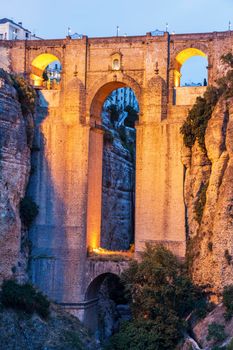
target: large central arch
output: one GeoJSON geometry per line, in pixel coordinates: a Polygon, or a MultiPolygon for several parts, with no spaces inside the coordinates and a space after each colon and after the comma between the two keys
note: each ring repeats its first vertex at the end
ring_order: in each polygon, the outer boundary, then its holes
{"type": "Polygon", "coordinates": [[[103,103],[111,92],[119,88],[126,87],[130,87],[134,92],[138,100],[140,106],[140,88],[136,81],[120,72],[116,72],[107,76],[96,85],[95,89],[91,90],[88,100],[87,110],[89,111],[89,121],[91,125],[89,143],[89,149],[88,180],[88,194],[87,217],[87,247],[92,250],[100,247],[101,227],[102,194],[102,169],[103,147],[103,135],[101,115],[103,103]]]}

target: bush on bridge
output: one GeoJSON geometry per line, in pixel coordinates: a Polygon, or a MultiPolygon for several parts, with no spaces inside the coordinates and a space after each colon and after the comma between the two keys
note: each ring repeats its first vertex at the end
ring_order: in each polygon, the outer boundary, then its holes
{"type": "Polygon", "coordinates": [[[154,246],[148,245],[142,256],[142,261],[139,263],[134,261],[122,277],[131,304],[133,316],[132,321],[123,324],[119,333],[113,336],[106,348],[113,350],[149,349],[157,350],[174,349],[186,328],[186,324],[184,320],[190,313],[197,311],[204,311],[206,304],[203,292],[197,287],[193,285],[188,275],[185,265],[178,260],[172,253],[162,246],[154,246]]]}

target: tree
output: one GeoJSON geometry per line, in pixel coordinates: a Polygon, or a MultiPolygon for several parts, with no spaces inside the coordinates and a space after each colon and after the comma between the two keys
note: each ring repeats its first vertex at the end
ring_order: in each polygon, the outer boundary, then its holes
{"type": "Polygon", "coordinates": [[[193,285],[187,273],[185,265],[178,260],[171,252],[162,246],[157,246],[147,245],[145,252],[143,253],[141,262],[134,261],[126,272],[121,276],[123,281],[131,304],[133,317],[132,321],[123,325],[119,333],[113,336],[109,349],[115,350],[144,349],[164,350],[169,349],[174,349],[185,329],[185,324],[184,319],[194,310],[199,308],[199,305],[203,305],[204,296],[202,291],[197,287],[193,285]]]}
{"type": "Polygon", "coordinates": [[[138,119],[138,114],[137,110],[132,107],[132,106],[129,105],[125,107],[125,111],[129,114],[128,115],[124,123],[126,125],[124,126],[132,127],[132,129],[135,125],[135,123],[138,119]]]}
{"type": "Polygon", "coordinates": [[[120,114],[119,106],[115,104],[110,104],[112,105],[108,106],[107,111],[108,111],[111,123],[114,125],[114,123],[118,121],[120,114]]]}

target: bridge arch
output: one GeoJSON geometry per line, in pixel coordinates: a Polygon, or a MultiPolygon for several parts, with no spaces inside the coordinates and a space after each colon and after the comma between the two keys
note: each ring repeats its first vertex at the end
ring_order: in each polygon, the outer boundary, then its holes
{"type": "Polygon", "coordinates": [[[86,307],[85,306],[84,317],[84,324],[87,328],[93,332],[94,332],[99,328],[98,311],[98,305],[99,295],[100,289],[103,283],[107,278],[111,279],[113,283],[119,283],[120,279],[118,275],[111,272],[106,272],[99,275],[91,281],[87,288],[85,295],[86,307]]]}
{"type": "Polygon", "coordinates": [[[101,117],[100,119],[103,104],[109,94],[116,89],[124,87],[128,87],[132,89],[136,97],[141,110],[141,88],[137,81],[131,77],[118,71],[114,71],[103,78],[96,82],[90,87],[89,92],[90,90],[87,100],[87,108],[86,108],[88,115],[87,114],[88,121],[97,121],[101,123],[101,117]]]}
{"type": "MultiPolygon", "coordinates": [[[[103,137],[104,131],[102,123],[102,109],[104,102],[110,93],[119,88],[128,87],[132,89],[138,101],[140,111],[141,113],[141,89],[139,85],[135,80],[121,72],[114,72],[107,75],[91,88],[87,103],[87,111],[89,111],[89,121],[91,126],[89,140],[89,155],[88,178],[88,197],[87,220],[87,248],[91,250],[101,247],[101,236],[102,214],[102,194],[103,154],[104,146],[103,137]]],[[[132,232],[134,229],[134,222],[132,225],[132,232]]],[[[132,220],[134,220],[134,214],[132,214],[132,220]]]]}
{"type": "Polygon", "coordinates": [[[53,52],[49,53],[47,52],[43,52],[36,56],[31,62],[30,74],[30,78],[32,82],[35,87],[42,87],[44,82],[47,88],[51,88],[51,82],[53,82],[53,86],[58,85],[59,85],[60,80],[61,76],[61,69],[62,65],[61,64],[60,55],[57,55],[57,52],[53,52]],[[46,71],[46,68],[54,63],[54,67],[51,67],[50,71],[46,71]],[[55,76],[54,74],[56,74],[56,78],[55,76]]]}
{"type": "Polygon", "coordinates": [[[199,47],[189,47],[182,50],[176,52],[173,64],[174,70],[174,84],[175,88],[180,86],[181,72],[182,66],[190,59],[197,56],[202,57],[208,59],[207,53],[207,50],[201,46],[199,47]]]}

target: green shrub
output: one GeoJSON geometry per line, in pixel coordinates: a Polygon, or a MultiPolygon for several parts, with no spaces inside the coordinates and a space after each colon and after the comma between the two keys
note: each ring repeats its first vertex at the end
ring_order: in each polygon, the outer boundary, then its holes
{"type": "Polygon", "coordinates": [[[223,341],[226,337],[225,330],[224,332],[225,327],[222,325],[215,322],[212,322],[208,327],[208,334],[207,339],[208,341],[213,340],[215,344],[216,343],[223,341]]]}
{"type": "Polygon", "coordinates": [[[132,128],[135,126],[136,120],[137,122],[139,118],[138,111],[133,108],[133,107],[129,105],[125,107],[125,111],[129,114],[128,115],[124,122],[124,125],[132,128]]]}
{"type": "Polygon", "coordinates": [[[13,81],[13,85],[15,88],[18,94],[19,101],[21,104],[22,112],[24,116],[30,113],[35,113],[36,93],[34,89],[34,88],[29,85],[29,84],[22,76],[18,75],[13,75],[12,77],[13,81]]]}
{"type": "Polygon", "coordinates": [[[118,121],[120,113],[120,111],[118,105],[114,104],[111,104],[108,108],[107,110],[109,113],[110,120],[113,125],[116,121],[118,121]]]}
{"type": "Polygon", "coordinates": [[[64,335],[67,343],[74,348],[78,350],[84,350],[82,343],[80,339],[80,335],[77,332],[73,331],[65,331],[64,335]]]}
{"type": "Polygon", "coordinates": [[[117,129],[122,145],[125,146],[126,146],[127,142],[127,138],[126,129],[124,126],[120,126],[122,127],[118,128],[118,131],[117,129]]]}
{"type": "Polygon", "coordinates": [[[227,344],[226,350],[233,350],[233,338],[228,345],[227,344]]]}
{"type": "Polygon", "coordinates": [[[33,314],[34,312],[38,313],[41,317],[45,318],[49,316],[49,306],[50,304],[46,297],[40,292],[35,289],[32,285],[28,283],[20,285],[13,280],[8,280],[3,282],[1,291],[0,296],[1,303],[6,307],[26,312],[28,314],[33,314]]]}
{"type": "Polygon", "coordinates": [[[208,186],[208,181],[206,184],[202,184],[200,190],[197,201],[196,202],[194,206],[194,209],[196,216],[195,218],[198,223],[201,224],[201,222],[205,205],[206,203],[206,193],[208,186]]]}
{"type": "Polygon", "coordinates": [[[231,52],[227,54],[222,56],[221,59],[226,66],[225,72],[226,72],[225,76],[217,80],[217,87],[209,86],[207,89],[203,97],[197,97],[196,102],[192,108],[189,112],[187,117],[180,130],[183,135],[183,141],[186,146],[191,148],[197,140],[202,150],[206,153],[205,142],[205,132],[207,127],[208,121],[210,118],[214,108],[216,105],[220,97],[228,98],[233,96],[233,56],[231,52]]]}
{"type": "Polygon", "coordinates": [[[233,314],[233,285],[229,285],[229,286],[224,287],[223,294],[223,303],[226,309],[225,318],[228,321],[232,318],[233,314]]]}
{"type": "Polygon", "coordinates": [[[130,268],[123,273],[122,280],[125,286],[126,294],[130,301],[133,317],[132,322],[126,323],[120,330],[110,341],[108,345],[108,349],[157,349],[161,350],[170,349],[174,349],[179,340],[182,336],[182,332],[186,329],[186,325],[183,320],[193,311],[199,309],[205,310],[206,304],[204,296],[201,290],[193,285],[187,273],[185,265],[178,260],[171,252],[162,246],[157,246],[147,245],[145,252],[143,253],[141,262],[134,261],[130,264],[130,268]]]}
{"type": "Polygon", "coordinates": [[[17,92],[19,101],[21,106],[22,114],[23,114],[26,125],[27,141],[29,147],[31,147],[33,141],[34,131],[34,122],[33,115],[35,111],[36,99],[36,93],[33,87],[31,87],[27,81],[21,76],[17,75],[12,75],[13,85],[15,88],[17,92]]]}
{"type": "Polygon", "coordinates": [[[197,140],[202,150],[205,151],[205,132],[207,127],[208,121],[210,118],[213,110],[218,100],[218,89],[214,87],[208,87],[203,97],[197,97],[196,102],[191,109],[188,114],[187,118],[181,128],[181,132],[183,136],[184,143],[186,146],[191,148],[194,144],[196,140],[197,140]]]}
{"type": "Polygon", "coordinates": [[[29,228],[38,214],[39,212],[39,208],[37,204],[33,201],[31,197],[24,197],[20,202],[20,215],[22,223],[28,228],[29,228]]]}
{"type": "Polygon", "coordinates": [[[155,320],[157,321],[145,320],[141,320],[130,322],[126,322],[121,325],[119,333],[115,334],[109,341],[105,348],[107,350],[153,350],[174,349],[178,341],[182,334],[176,330],[180,328],[180,323],[179,319],[175,316],[170,315],[170,318],[166,320],[162,318],[155,320]]]}

